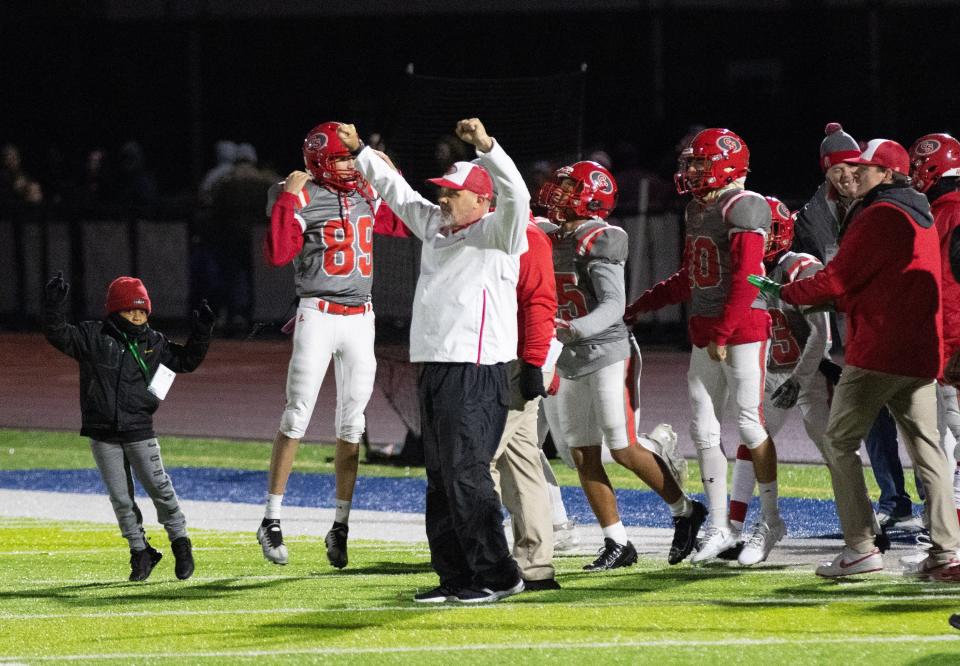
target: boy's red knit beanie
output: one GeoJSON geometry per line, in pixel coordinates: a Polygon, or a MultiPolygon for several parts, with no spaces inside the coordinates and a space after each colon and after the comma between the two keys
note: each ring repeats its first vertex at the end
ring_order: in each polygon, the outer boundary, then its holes
{"type": "Polygon", "coordinates": [[[151,310],[151,302],[146,289],[140,279],[125,276],[121,276],[112,281],[108,288],[105,307],[108,314],[120,311],[138,309],[144,310],[149,314],[151,310]]]}

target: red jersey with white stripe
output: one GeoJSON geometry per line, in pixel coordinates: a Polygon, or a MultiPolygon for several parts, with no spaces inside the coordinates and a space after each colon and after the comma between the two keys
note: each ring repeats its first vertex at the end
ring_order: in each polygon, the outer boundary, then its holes
{"type": "Polygon", "coordinates": [[[273,185],[268,192],[267,212],[271,221],[264,248],[268,261],[276,267],[294,261],[296,293],[298,297],[318,298],[345,305],[362,305],[370,300],[373,271],[373,232],[402,236],[410,235],[402,224],[371,190],[363,192],[338,192],[309,181],[297,195],[283,191],[284,182],[273,185]]]}
{"type": "MultiPolygon", "coordinates": [[[[799,308],[772,296],[766,296],[767,307],[772,320],[771,344],[767,367],[772,371],[779,372],[789,371],[796,367],[807,342],[811,329],[808,321],[799,308]]],[[[810,277],[824,267],[813,255],[791,252],[786,252],[780,258],[778,262],[769,272],[769,278],[781,284],[788,284],[800,279],[810,277]]]]}

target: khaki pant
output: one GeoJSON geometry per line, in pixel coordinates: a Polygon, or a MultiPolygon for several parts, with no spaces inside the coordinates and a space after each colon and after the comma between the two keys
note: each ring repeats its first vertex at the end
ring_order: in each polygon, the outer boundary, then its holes
{"type": "Polygon", "coordinates": [[[873,512],[865,484],[862,462],[858,454],[861,441],[867,434],[881,407],[886,404],[904,436],[904,443],[926,492],[926,510],[929,517],[932,546],[929,554],[938,562],[945,562],[956,556],[960,543],[960,528],[952,497],[952,480],[949,475],[945,455],[939,444],[935,380],[901,376],[862,369],[848,365],[844,370],[834,395],[825,441],[825,455],[831,474],[837,509],[846,545],[857,552],[866,553],[873,548],[873,512]]]}
{"type": "MultiPolygon", "coordinates": [[[[511,404],[502,438],[491,464],[491,475],[503,503],[511,515],[514,541],[513,555],[525,580],[546,580],[554,577],[552,512],[549,494],[541,463],[537,427],[540,398],[524,402],[520,395],[518,384],[520,361],[513,361],[508,366],[511,394],[511,404]]],[[[549,385],[553,373],[544,377],[545,385],[549,385]]]]}

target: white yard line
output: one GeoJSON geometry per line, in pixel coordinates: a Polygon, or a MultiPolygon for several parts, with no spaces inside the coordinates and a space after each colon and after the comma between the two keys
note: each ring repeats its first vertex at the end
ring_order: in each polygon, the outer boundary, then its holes
{"type": "MultiPolygon", "coordinates": [[[[143,617],[188,617],[242,615],[249,614],[278,615],[299,614],[408,613],[444,611],[474,611],[495,609],[504,612],[554,607],[554,604],[514,604],[506,603],[497,605],[467,605],[449,604],[394,606],[366,606],[335,608],[313,608],[305,607],[283,608],[186,610],[159,611],[151,610],[140,611],[72,613],[0,613],[0,620],[11,621],[31,621],[69,618],[74,619],[128,618],[143,617]]],[[[738,599],[737,605],[765,606],[770,605],[823,606],[841,603],[869,603],[941,601],[960,601],[960,592],[950,595],[930,593],[914,595],[853,595],[841,597],[811,599],[813,598],[787,595],[770,598],[738,599]]],[[[668,598],[656,598],[611,602],[577,602],[577,608],[599,609],[638,606],[696,606],[729,603],[729,598],[672,599],[668,598]]]]}
{"type": "MultiPolygon", "coordinates": [[[[638,641],[593,642],[583,643],[555,642],[495,644],[474,644],[431,646],[373,647],[326,647],[265,650],[144,653],[105,653],[47,656],[0,656],[0,662],[19,661],[68,661],[110,659],[128,659],[140,661],[147,659],[222,658],[250,658],[289,655],[343,655],[441,653],[559,649],[573,650],[639,648],[658,648],[662,647],[679,648],[770,646],[785,645],[807,645],[811,639],[807,636],[794,639],[773,637],[753,639],[746,638],[711,640],[684,640],[666,639],[638,641]]],[[[952,643],[960,641],[959,634],[892,636],[886,634],[832,638],[817,637],[816,644],[851,644],[952,643]]]]}

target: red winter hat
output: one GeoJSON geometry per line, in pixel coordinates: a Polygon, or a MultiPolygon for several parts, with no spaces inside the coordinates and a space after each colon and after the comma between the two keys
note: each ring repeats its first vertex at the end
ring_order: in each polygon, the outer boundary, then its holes
{"type": "Polygon", "coordinates": [[[493,198],[493,185],[491,177],[484,167],[470,162],[459,161],[454,163],[442,177],[429,179],[427,181],[440,187],[444,187],[454,190],[466,190],[487,198],[493,198]]]}
{"type": "Polygon", "coordinates": [[[151,310],[151,302],[146,289],[140,279],[125,276],[121,276],[112,281],[108,288],[105,306],[108,314],[126,310],[140,309],[144,310],[149,314],[151,310]]]}
{"type": "Polygon", "coordinates": [[[858,158],[843,160],[849,164],[855,164],[875,166],[887,168],[904,175],[909,175],[910,167],[910,159],[907,150],[897,142],[885,139],[871,139],[858,158]]]}

